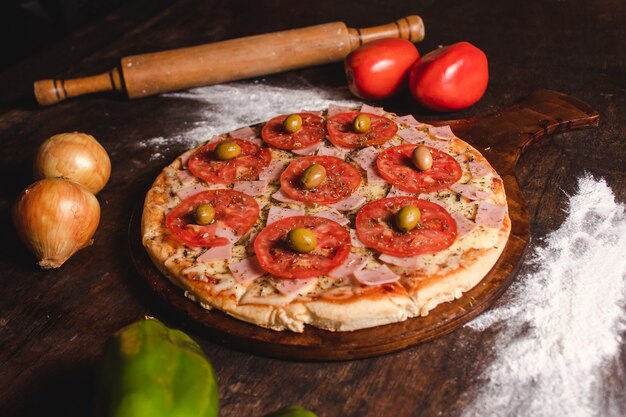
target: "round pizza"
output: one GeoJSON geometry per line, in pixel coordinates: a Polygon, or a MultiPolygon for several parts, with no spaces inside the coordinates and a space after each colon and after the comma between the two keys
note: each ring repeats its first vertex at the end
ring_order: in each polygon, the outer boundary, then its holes
{"type": "Polygon", "coordinates": [[[300,332],[308,325],[331,331],[348,331],[393,323],[428,314],[437,305],[461,297],[488,273],[504,249],[511,227],[502,179],[478,151],[455,135],[448,126],[436,127],[366,105],[358,109],[331,105],[327,110],[278,115],[265,123],[214,137],[179,157],[162,171],[146,195],[142,220],[142,242],[157,268],[190,298],[208,309],[218,309],[235,318],[270,329],[300,332]]]}

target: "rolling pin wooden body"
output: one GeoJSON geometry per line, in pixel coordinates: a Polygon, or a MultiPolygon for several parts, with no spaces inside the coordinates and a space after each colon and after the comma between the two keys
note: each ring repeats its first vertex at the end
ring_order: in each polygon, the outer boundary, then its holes
{"type": "Polygon", "coordinates": [[[34,86],[35,97],[40,105],[50,105],[71,97],[92,93],[112,91],[125,92],[129,98],[143,97],[160,93],[260,76],[289,70],[341,61],[350,52],[365,43],[384,38],[401,38],[416,42],[424,38],[424,26],[420,16],[408,16],[386,25],[363,29],[349,29],[342,21],[303,28],[241,38],[186,48],[129,56],[121,59],[120,66],[104,73],[88,77],[64,80],[57,79],[35,81],[34,86]]]}

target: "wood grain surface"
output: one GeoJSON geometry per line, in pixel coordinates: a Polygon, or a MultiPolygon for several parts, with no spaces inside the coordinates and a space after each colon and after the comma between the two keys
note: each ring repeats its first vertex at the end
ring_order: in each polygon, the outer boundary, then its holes
{"type": "MultiPolygon", "coordinates": [[[[181,0],[176,2],[140,0],[0,74],[0,247],[0,416],[88,416],[94,363],[108,337],[122,326],[149,314],[189,333],[201,344],[216,369],[221,395],[221,417],[256,416],[294,402],[315,410],[321,416],[460,416],[471,404],[483,382],[482,373],[494,359],[493,341],[497,328],[479,332],[463,327],[436,340],[381,357],[343,362],[282,361],[227,348],[219,339],[164,305],[139,279],[129,256],[127,226],[137,200],[165,164],[185,150],[181,142],[160,149],[161,157],[136,143],[157,137],[174,137],[200,122],[210,105],[185,98],[157,96],[134,101],[121,100],[105,95],[64,102],[43,110],[33,105],[32,81],[51,76],[63,78],[105,72],[124,56],[342,20],[350,27],[369,27],[415,13],[423,17],[428,35],[419,47],[421,53],[464,39],[480,46],[490,59],[490,83],[484,98],[471,109],[451,114],[434,114],[419,107],[407,95],[375,104],[401,114],[412,113],[419,119],[462,119],[492,113],[543,87],[582,99],[603,116],[599,128],[569,132],[527,145],[515,171],[532,219],[530,247],[542,244],[540,239],[564,221],[567,196],[575,191],[577,178],[587,173],[606,180],[620,202],[626,202],[625,137],[626,109],[626,5],[622,0],[572,1],[530,0],[525,2],[436,0],[379,2],[371,0],[298,2],[279,0],[270,2],[181,0]],[[102,220],[93,246],[76,254],[60,270],[42,271],[17,239],[8,214],[17,194],[32,181],[32,161],[39,143],[53,134],[75,130],[89,132],[99,139],[112,157],[112,180],[98,196],[102,207],[102,220]]],[[[619,357],[607,370],[601,381],[603,400],[625,414],[626,352],[623,346],[619,357]]],[[[333,64],[294,72],[313,86],[342,87],[345,83],[342,65],[333,64]]],[[[280,74],[256,81],[278,86],[286,85],[289,74],[280,74]]],[[[506,305],[510,295],[505,292],[496,305],[506,305]]],[[[531,268],[522,263],[521,276],[531,268]]]]}
{"type": "Polygon", "coordinates": [[[436,123],[452,125],[456,135],[465,139],[483,154],[489,156],[489,160],[504,181],[512,227],[509,240],[499,260],[481,282],[459,299],[439,305],[425,317],[414,318],[403,322],[350,332],[331,332],[308,327],[300,334],[287,331],[279,332],[260,328],[237,320],[217,311],[208,311],[186,297],[183,290],[170,283],[153,264],[142,244],[141,233],[142,198],[139,202],[131,218],[129,229],[129,242],[131,257],[140,277],[164,302],[205,328],[207,334],[217,336],[228,347],[281,359],[329,361],[363,359],[397,351],[441,336],[458,328],[489,308],[514,280],[530,238],[530,220],[526,202],[515,177],[515,167],[523,149],[531,143],[557,133],[598,126],[599,116],[590,106],[570,96],[547,90],[539,90],[511,107],[483,117],[436,123]]]}

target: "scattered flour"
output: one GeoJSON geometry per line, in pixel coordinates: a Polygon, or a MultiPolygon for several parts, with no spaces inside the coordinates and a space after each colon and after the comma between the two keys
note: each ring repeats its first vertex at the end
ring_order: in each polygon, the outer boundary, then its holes
{"type": "Polygon", "coordinates": [[[259,81],[228,83],[194,89],[185,92],[166,94],[165,97],[192,99],[203,103],[201,122],[188,131],[176,136],[167,138],[159,137],[143,140],[137,144],[141,147],[149,147],[155,151],[151,158],[160,160],[163,156],[159,151],[174,144],[184,144],[187,149],[207,140],[214,135],[224,133],[246,126],[265,121],[272,117],[281,114],[297,112],[301,110],[320,110],[326,108],[331,103],[344,106],[357,105],[346,88],[322,88],[313,86],[304,79],[295,75],[287,75],[282,86],[274,86],[259,81]]]}
{"type": "Polygon", "coordinates": [[[626,283],[626,218],[624,205],[615,202],[613,193],[603,180],[597,181],[587,175],[578,182],[578,191],[570,200],[567,218],[560,228],[547,236],[541,247],[535,249],[531,262],[533,271],[526,276],[520,276],[510,290],[513,298],[503,306],[489,311],[467,325],[471,328],[481,330],[494,326],[498,333],[495,340],[495,361],[484,371],[485,384],[472,404],[463,415],[467,417],[482,416],[543,416],[613,416],[622,415],[615,405],[615,401],[607,401],[601,374],[613,363],[619,363],[620,346],[623,342],[621,336],[626,328],[624,306],[626,283]]]}

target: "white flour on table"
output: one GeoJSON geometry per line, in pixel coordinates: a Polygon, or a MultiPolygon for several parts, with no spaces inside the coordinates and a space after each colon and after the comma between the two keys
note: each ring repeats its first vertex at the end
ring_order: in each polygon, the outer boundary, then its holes
{"type": "Polygon", "coordinates": [[[603,180],[598,181],[588,176],[578,180],[579,190],[570,200],[566,219],[559,229],[548,235],[532,253],[531,262],[534,270],[525,276],[519,276],[510,289],[512,297],[505,305],[487,312],[466,326],[479,331],[491,327],[497,330],[494,347],[495,359],[485,371],[483,377],[486,381],[472,404],[464,413],[464,417],[485,416],[554,417],[575,416],[619,416],[624,411],[607,399],[602,375],[618,363],[625,325],[626,253],[626,218],[624,205],[615,202],[613,193],[603,180]]]}
{"type": "Polygon", "coordinates": [[[242,127],[266,121],[277,115],[297,112],[301,110],[321,110],[327,108],[330,103],[346,106],[359,104],[350,94],[347,88],[322,88],[313,86],[304,79],[296,76],[287,76],[286,86],[273,86],[257,81],[222,84],[198,88],[183,92],[166,94],[167,97],[191,99],[203,102],[205,110],[200,110],[202,114],[202,121],[188,131],[170,138],[158,137],[144,140],[137,143],[141,147],[148,147],[154,151],[150,159],[160,159],[164,156],[159,152],[175,144],[184,144],[186,148],[191,148],[215,135],[229,132],[242,127]]]}

